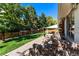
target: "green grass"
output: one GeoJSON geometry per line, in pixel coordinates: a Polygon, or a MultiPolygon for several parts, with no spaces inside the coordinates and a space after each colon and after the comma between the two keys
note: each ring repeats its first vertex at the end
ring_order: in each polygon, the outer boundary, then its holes
{"type": "Polygon", "coordinates": [[[19,47],[35,39],[41,36],[43,33],[38,33],[34,34],[31,34],[26,36],[20,37],[19,38],[10,40],[3,42],[0,41],[0,55],[3,55],[19,47]]]}

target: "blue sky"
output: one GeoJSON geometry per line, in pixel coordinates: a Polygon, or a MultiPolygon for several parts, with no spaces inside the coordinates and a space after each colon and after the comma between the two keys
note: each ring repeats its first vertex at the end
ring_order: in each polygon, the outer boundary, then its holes
{"type": "Polygon", "coordinates": [[[56,3],[21,3],[20,5],[24,7],[26,7],[30,5],[32,5],[35,9],[37,13],[38,16],[40,16],[42,12],[45,13],[46,16],[52,16],[52,17],[57,19],[58,13],[58,4],[56,3]]]}

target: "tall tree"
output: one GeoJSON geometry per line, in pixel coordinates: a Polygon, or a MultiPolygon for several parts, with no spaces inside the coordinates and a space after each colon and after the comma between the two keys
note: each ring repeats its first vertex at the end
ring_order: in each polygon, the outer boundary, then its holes
{"type": "Polygon", "coordinates": [[[31,6],[29,6],[25,8],[25,21],[26,25],[28,28],[28,29],[32,30],[37,28],[37,18],[38,20],[35,9],[31,6]]]}
{"type": "Polygon", "coordinates": [[[4,33],[8,31],[19,31],[20,29],[20,24],[21,26],[20,21],[21,20],[20,16],[21,12],[20,14],[20,5],[18,4],[10,3],[12,4],[4,3],[5,4],[0,4],[1,13],[0,14],[1,15],[3,16],[0,16],[0,20],[4,22],[2,23],[3,29],[0,29],[0,30],[3,34],[3,36],[5,36],[4,33]]]}
{"type": "Polygon", "coordinates": [[[10,27],[8,29],[9,31],[13,31],[14,30],[15,31],[16,29],[16,31],[20,29],[20,25],[19,27],[21,21],[20,14],[21,16],[20,5],[18,4],[11,3],[11,4],[6,3],[4,4],[0,4],[0,9],[1,7],[2,11],[6,12],[1,14],[4,15],[0,17],[1,19],[5,19],[7,23],[6,24],[7,27],[10,27]],[[10,25],[9,26],[9,24],[10,24],[10,25]],[[17,27],[16,28],[16,26],[17,26],[17,27]]]}
{"type": "Polygon", "coordinates": [[[40,20],[39,19],[41,27],[47,27],[48,26],[45,14],[43,12],[39,18],[40,20]]]}

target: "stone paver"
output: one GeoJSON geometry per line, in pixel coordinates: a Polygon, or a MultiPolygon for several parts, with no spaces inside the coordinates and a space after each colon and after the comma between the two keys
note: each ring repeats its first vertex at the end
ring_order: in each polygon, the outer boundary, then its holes
{"type": "Polygon", "coordinates": [[[25,52],[23,51],[27,50],[33,46],[31,45],[35,43],[42,44],[44,37],[45,36],[42,36],[38,38],[22,46],[4,55],[5,56],[20,56],[20,54],[16,52],[25,52]]]}

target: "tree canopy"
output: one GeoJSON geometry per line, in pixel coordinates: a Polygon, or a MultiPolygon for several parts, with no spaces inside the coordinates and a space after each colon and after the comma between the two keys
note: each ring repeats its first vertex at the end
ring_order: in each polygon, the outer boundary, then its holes
{"type": "Polygon", "coordinates": [[[30,6],[23,7],[19,5],[21,4],[13,3],[3,3],[5,4],[0,4],[0,32],[11,32],[23,30],[28,30],[37,29],[45,27],[56,24],[57,22],[57,20],[54,20],[51,16],[47,16],[43,13],[42,12],[40,16],[38,16],[34,7],[30,6]]]}

